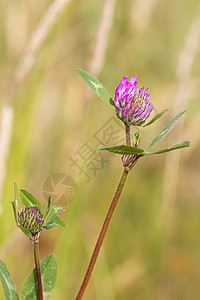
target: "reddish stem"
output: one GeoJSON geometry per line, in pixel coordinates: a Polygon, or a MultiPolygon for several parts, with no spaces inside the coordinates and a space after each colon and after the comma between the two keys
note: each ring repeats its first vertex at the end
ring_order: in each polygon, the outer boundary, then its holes
{"type": "Polygon", "coordinates": [[[34,242],[34,254],[35,266],[37,278],[38,288],[38,292],[39,300],[43,300],[42,284],[41,279],[40,265],[39,258],[39,245],[38,241],[36,242],[34,242]]]}
{"type": "MultiPolygon", "coordinates": [[[[89,264],[88,268],[81,286],[77,296],[76,299],[77,300],[83,299],[82,298],[85,291],[91,276],[93,270],[100,250],[105,236],[107,231],[113,214],[119,199],[126,180],[128,175],[129,171],[128,169],[124,168],[123,173],[120,180],[116,191],[108,211],[105,219],[100,233],[94,250],[89,264]]],[[[125,125],[125,130],[126,144],[131,147],[131,135],[130,126],[126,124],[125,125]]]]}
{"type": "Polygon", "coordinates": [[[91,259],[85,276],[77,296],[76,299],[77,300],[83,299],[82,298],[89,281],[96,262],[99,252],[101,247],[111,219],[114,211],[118,202],[120,196],[129,171],[125,169],[124,170],[121,178],[114,196],[112,201],[105,219],[100,233],[91,259]]]}
{"type": "Polygon", "coordinates": [[[131,146],[131,135],[130,126],[126,124],[125,125],[125,130],[126,144],[129,146],[131,146]]]}

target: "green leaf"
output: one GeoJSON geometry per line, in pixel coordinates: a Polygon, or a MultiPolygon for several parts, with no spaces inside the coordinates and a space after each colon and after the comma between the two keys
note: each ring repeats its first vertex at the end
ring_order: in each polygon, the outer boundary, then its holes
{"type": "Polygon", "coordinates": [[[51,198],[53,197],[49,196],[47,208],[44,215],[44,221],[47,216],[50,210],[51,202],[51,198]]]}
{"type": "Polygon", "coordinates": [[[49,222],[48,224],[44,225],[44,228],[47,230],[51,229],[55,227],[60,227],[66,229],[66,224],[58,217],[57,216],[53,222],[49,222]]]}
{"type": "Polygon", "coordinates": [[[18,199],[18,189],[16,183],[14,183],[14,201],[11,202],[12,204],[13,209],[14,213],[15,220],[18,227],[18,212],[19,208],[18,199]]]}
{"type": "Polygon", "coordinates": [[[18,195],[18,188],[16,183],[14,183],[14,200],[16,203],[17,211],[18,209],[19,204],[18,195]]]}
{"type": "Polygon", "coordinates": [[[38,200],[32,195],[27,191],[22,189],[21,188],[19,192],[20,196],[20,197],[25,207],[32,206],[37,206],[41,211],[43,215],[44,213],[43,209],[42,207],[39,201],[40,200],[38,200]]]}
{"type": "Polygon", "coordinates": [[[49,224],[47,223],[52,223],[56,218],[59,212],[64,210],[63,209],[60,205],[56,205],[54,206],[53,206],[46,221],[44,225],[49,224]]]}
{"type": "Polygon", "coordinates": [[[146,124],[141,127],[144,127],[149,126],[150,125],[160,118],[161,116],[162,118],[162,115],[169,109],[165,109],[163,110],[159,113],[151,120],[149,120],[151,121],[146,124]]]}
{"type": "Polygon", "coordinates": [[[115,106],[114,101],[107,90],[103,85],[102,83],[97,80],[97,79],[87,72],[81,69],[76,69],[83,78],[91,88],[96,94],[99,98],[107,103],[112,105],[115,106]]]}
{"type": "MultiPolygon", "coordinates": [[[[57,275],[57,259],[55,255],[54,254],[50,254],[42,260],[40,264],[41,276],[44,300],[50,299],[51,292],[55,286],[56,279],[57,275]]],[[[37,293],[36,270],[34,269],[25,282],[21,294],[21,300],[25,300],[29,299],[34,300],[38,300],[37,293]]]]}
{"type": "Polygon", "coordinates": [[[17,227],[18,225],[18,211],[16,206],[16,202],[14,201],[11,202],[13,209],[14,215],[16,223],[17,227]]]}
{"type": "Polygon", "coordinates": [[[159,142],[170,130],[176,123],[180,118],[186,111],[185,109],[184,111],[180,113],[170,122],[168,124],[154,139],[149,145],[146,149],[145,151],[149,150],[151,148],[159,142]]]}
{"type": "Polygon", "coordinates": [[[18,226],[24,234],[32,240],[33,238],[32,234],[26,229],[21,225],[18,225],[18,226]]]}
{"type": "Polygon", "coordinates": [[[4,290],[5,296],[7,300],[18,300],[19,298],[17,293],[16,288],[14,284],[6,266],[2,260],[0,260],[0,279],[4,290]]]}
{"type": "Polygon", "coordinates": [[[145,151],[143,149],[135,147],[125,145],[121,145],[112,147],[107,147],[103,145],[99,145],[97,148],[98,151],[105,150],[118,154],[141,154],[145,151]]]}
{"type": "Polygon", "coordinates": [[[185,141],[183,142],[168,148],[162,149],[156,151],[148,152],[145,151],[143,154],[144,156],[156,154],[159,154],[172,151],[178,149],[186,147],[189,147],[190,146],[190,142],[189,141],[185,141]]]}
{"type": "Polygon", "coordinates": [[[133,140],[133,144],[135,147],[139,147],[138,146],[140,142],[140,136],[139,132],[137,132],[134,134],[133,140]]]}

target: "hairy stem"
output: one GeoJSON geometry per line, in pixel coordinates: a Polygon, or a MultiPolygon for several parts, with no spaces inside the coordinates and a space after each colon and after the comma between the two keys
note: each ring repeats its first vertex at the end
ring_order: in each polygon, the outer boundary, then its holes
{"type": "Polygon", "coordinates": [[[91,259],[88,268],[81,286],[77,296],[76,299],[77,300],[83,299],[82,298],[89,281],[96,262],[99,252],[103,242],[105,236],[113,214],[119,199],[126,180],[129,172],[125,168],[124,170],[119,183],[116,191],[110,206],[105,219],[100,233],[91,259]]]}
{"type": "Polygon", "coordinates": [[[40,265],[39,258],[39,245],[38,241],[36,242],[34,242],[34,254],[35,266],[37,278],[38,290],[38,292],[39,300],[43,300],[42,284],[41,279],[40,265]]]}
{"type": "Polygon", "coordinates": [[[129,146],[131,146],[131,135],[130,126],[126,124],[125,123],[125,128],[126,140],[126,144],[129,146]]]}

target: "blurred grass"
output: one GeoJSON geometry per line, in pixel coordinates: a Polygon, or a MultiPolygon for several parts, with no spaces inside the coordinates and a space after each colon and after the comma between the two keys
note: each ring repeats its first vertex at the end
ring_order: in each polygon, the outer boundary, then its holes
{"type": "MultiPolygon", "coordinates": [[[[92,99],[88,98],[89,108],[83,106],[83,96],[86,85],[75,70],[78,66],[86,70],[92,53],[92,47],[103,6],[103,2],[87,0],[83,1],[71,1],[61,13],[37,55],[32,69],[22,82],[14,87],[12,99],[8,97],[15,67],[31,35],[52,1],[43,1],[40,5],[32,1],[20,1],[0,2],[0,64],[0,83],[1,109],[10,99],[14,108],[15,118],[2,199],[3,210],[0,219],[0,257],[6,263],[19,292],[33,265],[31,243],[16,230],[10,202],[13,198],[13,181],[17,182],[18,186],[26,189],[46,203],[42,195],[42,186],[45,179],[50,175],[57,172],[69,173],[75,179],[77,186],[77,196],[62,215],[68,226],[66,231],[54,229],[50,232],[44,232],[41,241],[41,258],[53,252],[57,255],[59,263],[58,280],[51,299],[74,299],[84,275],[103,220],[119,179],[121,171],[120,157],[109,156],[109,162],[88,184],[83,174],[79,175],[75,167],[70,166],[69,156],[73,157],[75,153],[87,140],[96,147],[93,135],[114,113],[112,109],[92,95],[92,99]]],[[[173,208],[172,218],[163,220],[170,223],[169,231],[163,233],[159,220],[162,208],[165,155],[146,158],[138,162],[128,179],[126,186],[113,219],[90,283],[86,292],[85,299],[125,300],[134,299],[198,299],[200,292],[198,279],[200,275],[200,244],[198,237],[200,233],[199,202],[199,111],[200,49],[193,62],[189,83],[192,87],[187,106],[188,110],[185,121],[184,139],[191,140],[191,147],[181,151],[181,162],[179,170],[175,204],[173,208]]],[[[149,87],[153,102],[158,111],[169,107],[169,114],[146,130],[141,145],[145,146],[164,125],[169,121],[177,85],[176,73],[179,56],[184,46],[185,40],[192,22],[200,12],[199,1],[158,1],[153,10],[147,27],[140,29],[139,22],[134,23],[135,1],[126,0],[126,5],[121,1],[116,2],[113,26],[110,32],[105,62],[98,77],[105,85],[112,95],[121,78],[126,75],[131,76],[137,73],[140,86],[149,87]]],[[[0,300],[4,297],[0,286],[0,300]]],[[[169,134],[174,136],[175,128],[169,134]]],[[[143,15],[138,19],[143,23],[143,15]]],[[[162,144],[167,145],[166,138],[162,144]]]]}

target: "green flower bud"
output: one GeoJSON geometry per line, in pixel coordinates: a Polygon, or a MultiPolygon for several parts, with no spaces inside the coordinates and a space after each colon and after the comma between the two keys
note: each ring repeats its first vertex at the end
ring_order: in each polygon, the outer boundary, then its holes
{"type": "Polygon", "coordinates": [[[27,207],[23,208],[19,214],[19,218],[18,220],[20,225],[30,232],[33,236],[40,232],[42,228],[44,222],[43,215],[40,210],[37,206],[29,206],[31,207],[27,207]]]}

